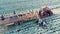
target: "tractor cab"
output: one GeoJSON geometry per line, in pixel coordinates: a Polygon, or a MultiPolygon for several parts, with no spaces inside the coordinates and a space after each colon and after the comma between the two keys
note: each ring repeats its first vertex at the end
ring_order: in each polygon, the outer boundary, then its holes
{"type": "Polygon", "coordinates": [[[40,17],[43,18],[50,16],[54,15],[53,14],[53,13],[50,8],[47,7],[47,6],[42,6],[40,11],[39,9],[39,13],[38,11],[40,17]]]}

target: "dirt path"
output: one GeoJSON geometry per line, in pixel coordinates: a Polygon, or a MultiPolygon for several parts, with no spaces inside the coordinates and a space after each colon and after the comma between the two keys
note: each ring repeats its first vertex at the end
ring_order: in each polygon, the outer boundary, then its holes
{"type": "Polygon", "coordinates": [[[60,14],[60,8],[55,9],[51,10],[54,12],[52,13],[59,14],[60,14]]]}

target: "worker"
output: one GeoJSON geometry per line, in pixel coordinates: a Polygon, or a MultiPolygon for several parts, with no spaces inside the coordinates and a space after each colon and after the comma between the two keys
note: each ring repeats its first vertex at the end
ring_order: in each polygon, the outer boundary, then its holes
{"type": "Polygon", "coordinates": [[[43,26],[47,26],[46,22],[47,24],[47,22],[43,20],[42,22],[40,21],[39,20],[38,24],[43,26]]]}
{"type": "Polygon", "coordinates": [[[16,14],[15,11],[12,13],[16,14]]]}
{"type": "Polygon", "coordinates": [[[4,16],[2,14],[1,16],[1,20],[4,20],[4,16]]]}
{"type": "Polygon", "coordinates": [[[39,20],[39,18],[36,19],[36,24],[38,24],[39,20]]]}

